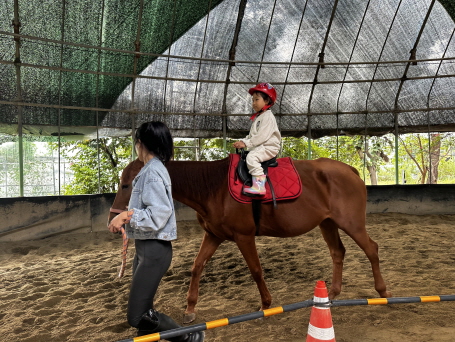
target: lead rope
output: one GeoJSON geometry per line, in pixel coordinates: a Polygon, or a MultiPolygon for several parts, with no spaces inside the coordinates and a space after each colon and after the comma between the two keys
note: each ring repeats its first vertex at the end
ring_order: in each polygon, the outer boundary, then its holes
{"type": "MultiPolygon", "coordinates": [[[[120,269],[118,274],[118,278],[122,278],[124,274],[126,267],[126,263],[128,247],[128,243],[129,241],[125,230],[123,226],[120,229],[122,236],[123,243],[122,244],[122,259],[120,269]]],[[[111,207],[109,211],[115,213],[119,214],[125,211],[126,210],[116,209],[111,207]]]]}
{"type": "Polygon", "coordinates": [[[123,226],[120,229],[122,236],[123,243],[122,244],[122,253],[121,255],[122,257],[120,269],[118,274],[118,278],[122,278],[124,274],[126,267],[127,258],[128,244],[129,240],[127,236],[126,232],[123,226]]]}

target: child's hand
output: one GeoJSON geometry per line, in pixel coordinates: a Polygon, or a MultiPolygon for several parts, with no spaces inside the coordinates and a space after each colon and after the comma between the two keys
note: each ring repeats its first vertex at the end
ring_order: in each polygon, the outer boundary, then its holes
{"type": "Polygon", "coordinates": [[[246,146],[244,142],[242,141],[238,141],[234,143],[233,146],[233,147],[238,149],[245,148],[246,148],[246,146]]]}

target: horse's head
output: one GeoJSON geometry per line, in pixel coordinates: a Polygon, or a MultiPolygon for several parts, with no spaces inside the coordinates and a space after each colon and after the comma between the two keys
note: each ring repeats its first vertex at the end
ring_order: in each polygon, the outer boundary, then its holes
{"type": "Polygon", "coordinates": [[[141,169],[144,165],[143,162],[138,159],[133,161],[124,169],[120,178],[120,182],[117,193],[109,213],[108,219],[108,223],[118,214],[126,210],[128,205],[131,194],[132,188],[132,182],[141,169]]]}

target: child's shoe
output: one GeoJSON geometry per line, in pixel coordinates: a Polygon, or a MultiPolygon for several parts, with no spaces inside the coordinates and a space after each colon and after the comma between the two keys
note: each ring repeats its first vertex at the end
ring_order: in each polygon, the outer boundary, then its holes
{"type": "Polygon", "coordinates": [[[264,196],[266,193],[265,183],[266,181],[266,175],[263,175],[259,176],[253,176],[252,179],[252,186],[243,190],[244,194],[248,196],[264,196]]]}

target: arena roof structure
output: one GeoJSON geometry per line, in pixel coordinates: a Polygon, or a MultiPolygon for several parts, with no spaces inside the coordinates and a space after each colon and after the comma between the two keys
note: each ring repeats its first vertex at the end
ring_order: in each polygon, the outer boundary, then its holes
{"type": "Polygon", "coordinates": [[[379,135],[391,132],[455,131],[455,0],[133,0],[129,1],[107,0],[71,1],[4,0],[0,4],[0,133],[82,137],[128,135],[134,127],[147,120],[164,120],[178,137],[242,137],[249,128],[250,102],[247,89],[260,82],[269,82],[277,88],[278,100],[273,109],[283,136],[307,136],[315,138],[339,134],[358,134],[379,135]]]}

